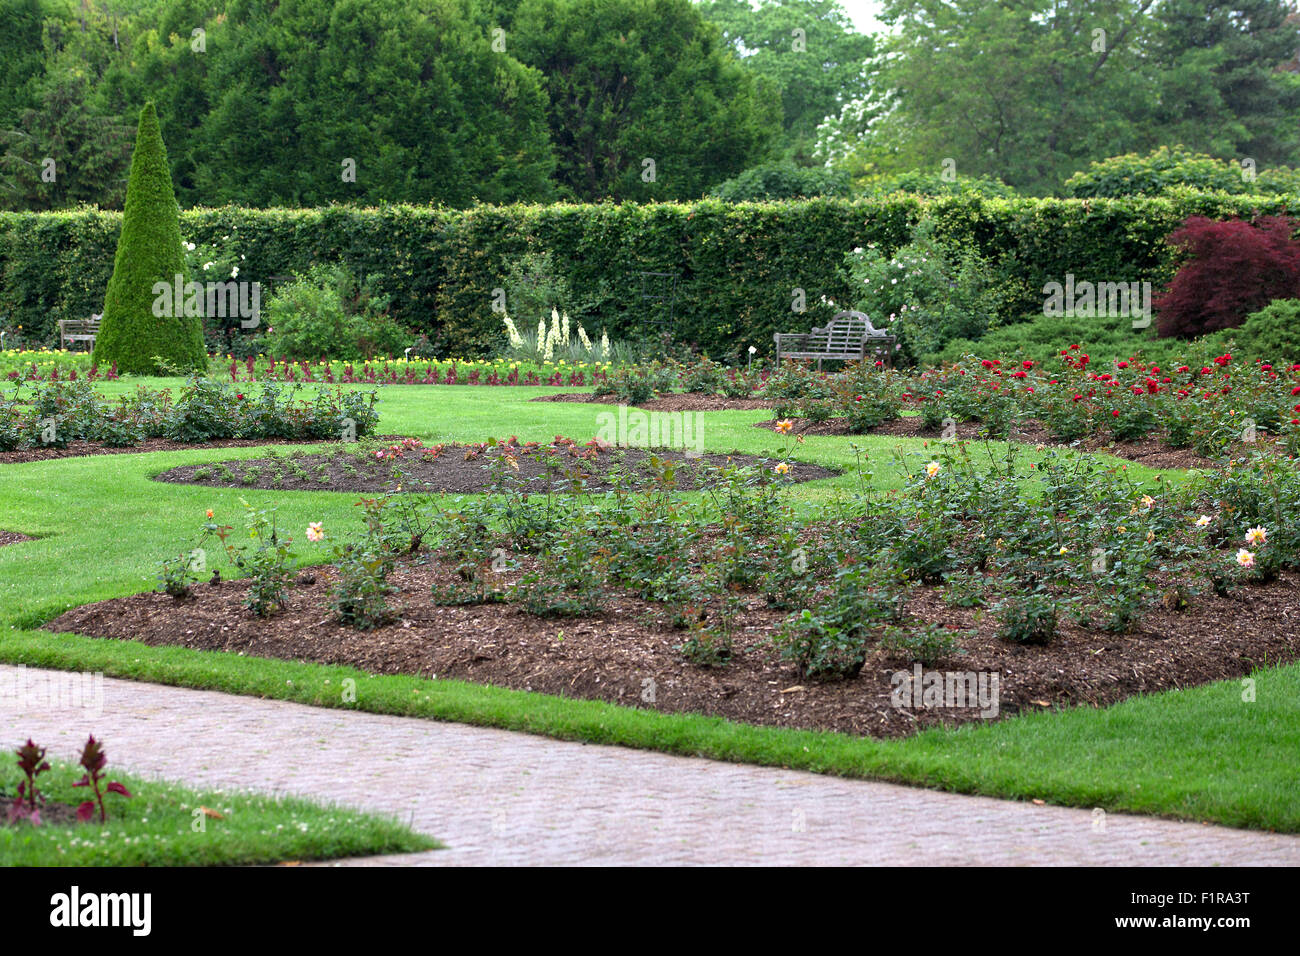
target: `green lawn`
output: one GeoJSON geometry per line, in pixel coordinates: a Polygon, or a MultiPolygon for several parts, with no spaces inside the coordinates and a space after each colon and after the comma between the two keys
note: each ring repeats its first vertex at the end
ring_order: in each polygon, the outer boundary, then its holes
{"type": "MultiPolygon", "coordinates": [[[[54,761],[52,769],[38,777],[38,786],[46,797],[46,821],[38,828],[24,822],[0,827],[0,866],[121,866],[248,865],[436,849],[437,843],[391,820],[343,808],[320,806],[302,800],[232,792],[197,792],[181,786],[116,773],[110,764],[106,779],[122,781],[133,797],[106,795],[107,822],[60,824],[49,819],[53,804],[77,805],[88,798],[88,790],[71,786],[81,776],[82,768],[54,761]]],[[[0,791],[12,793],[22,777],[12,760],[0,761],[0,791]]]]}
{"type": "MultiPolygon", "coordinates": [[[[1239,684],[1227,683],[1134,699],[1108,709],[1050,712],[894,741],[746,726],[711,718],[674,715],[447,681],[372,676],[346,669],[57,635],[30,630],[68,607],[152,588],[158,560],[192,540],[208,507],[234,518],[241,494],[254,504],[277,504],[283,524],[294,530],[313,520],[347,530],[359,522],[351,493],[243,491],[160,484],[147,477],[180,464],[260,455],[258,449],[195,450],[148,455],[119,455],[0,466],[0,528],[39,536],[40,540],[0,548],[0,659],[32,665],[95,670],[111,675],[307,702],[511,728],[561,737],[897,781],[976,793],[1217,821],[1300,833],[1300,805],[1291,764],[1300,747],[1300,665],[1257,674],[1256,701],[1244,703],[1239,684]],[[358,680],[356,704],[343,705],[331,690],[347,675],[358,680]]],[[[605,406],[526,401],[554,389],[460,386],[381,387],[381,432],[417,435],[427,441],[473,441],[514,434],[522,440],[593,436],[605,406]]],[[[895,447],[923,462],[936,454],[917,439],[812,437],[792,449],[795,458],[855,470],[854,443],[864,450],[875,487],[899,484],[891,459],[895,447]]],[[[703,438],[707,451],[777,455],[787,440],[752,425],[770,412],[706,413],[703,438]]],[[[812,503],[852,488],[860,480],[855,472],[796,488],[797,500],[812,503]]],[[[1153,480],[1157,473],[1132,464],[1127,470],[1137,481],[1153,480]]],[[[303,541],[300,552],[317,561],[325,556],[303,541]]],[[[107,383],[105,392],[134,387],[129,383],[107,383]]],[[[990,454],[1005,455],[1005,446],[993,442],[990,454]]]]}

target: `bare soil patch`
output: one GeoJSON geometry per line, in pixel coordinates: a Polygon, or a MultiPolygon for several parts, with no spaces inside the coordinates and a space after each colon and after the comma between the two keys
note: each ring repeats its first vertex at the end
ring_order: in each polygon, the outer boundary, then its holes
{"type": "Polygon", "coordinates": [[[20,542],[34,540],[30,536],[17,532],[0,530],[0,547],[15,544],[20,542]]]}
{"type": "MultiPolygon", "coordinates": [[[[773,404],[770,400],[755,398],[729,398],[724,396],[688,393],[668,393],[634,406],[643,410],[671,412],[686,411],[749,410],[771,408],[773,404]]],[[[533,402],[565,402],[619,405],[628,403],[614,395],[596,395],[589,393],[562,393],[532,398],[533,402]]]]}
{"type": "MultiPolygon", "coordinates": [[[[69,827],[78,825],[77,808],[73,805],[51,801],[39,806],[41,826],[69,827]]],[[[31,821],[25,819],[10,819],[8,811],[18,794],[0,792],[0,808],[4,808],[0,815],[0,825],[21,829],[32,827],[31,821]]]]}
{"type": "MultiPolygon", "coordinates": [[[[290,591],[286,609],[270,619],[257,619],[242,607],[244,581],[197,584],[189,598],[178,601],[156,591],[72,609],[47,625],[48,630],[274,658],[354,666],[369,672],[446,678],[674,712],[700,713],[760,725],[830,730],[884,737],[906,736],[922,728],[981,719],[979,708],[894,707],[891,700],[896,672],[914,673],[911,662],[876,649],[856,678],[823,683],[801,680],[767,640],[785,615],[750,594],[735,635],[732,661],[717,669],[688,664],[676,650],[687,634],[670,626],[667,610],[621,589],[608,588],[602,613],[586,618],[542,619],[513,604],[445,607],[433,604],[429,588],[456,583],[451,565],[425,553],[400,563],[390,580],[401,588],[389,603],[401,613],[393,623],[366,633],[337,624],[327,606],[333,569],[310,569],[290,591]]],[[[1184,612],[1152,610],[1131,634],[1105,633],[1064,622],[1049,647],[1016,646],[997,639],[989,614],[947,605],[936,588],[919,587],[905,606],[909,618],[975,632],[959,638],[960,651],[924,671],[995,673],[999,680],[999,716],[1069,705],[1103,706],[1134,695],[1247,676],[1255,667],[1300,659],[1300,575],[1289,572],[1268,585],[1250,587],[1232,599],[1200,594],[1184,612]]],[[[502,589],[533,565],[526,556],[519,569],[499,576],[502,589]]]]}
{"type": "MultiPolygon", "coordinates": [[[[381,492],[399,484],[407,490],[452,493],[480,493],[492,487],[492,472],[499,472],[512,481],[530,482],[529,489],[601,491],[614,487],[611,479],[625,474],[633,487],[647,487],[656,480],[656,461],[674,464],[673,487],[680,490],[698,489],[709,482],[715,468],[727,465],[763,465],[766,474],[768,460],[742,453],[693,455],[681,450],[600,447],[593,445],[528,443],[523,445],[451,445],[404,449],[398,458],[378,457],[385,450],[367,451],[337,447],[328,452],[177,467],[154,477],[159,481],[231,488],[381,492]]],[[[795,462],[787,474],[771,480],[800,482],[835,476],[836,472],[813,464],[795,462]]]]}

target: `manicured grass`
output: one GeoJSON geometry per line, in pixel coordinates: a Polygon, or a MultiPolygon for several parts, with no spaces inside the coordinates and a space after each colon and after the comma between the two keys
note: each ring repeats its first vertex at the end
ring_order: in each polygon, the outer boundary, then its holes
{"type": "Polygon", "coordinates": [[[306,704],[491,726],[569,739],[857,777],[869,777],[961,792],[1160,815],[1286,832],[1300,832],[1300,802],[1295,791],[1294,756],[1300,749],[1300,664],[1257,672],[1253,702],[1244,702],[1241,682],[1221,682],[1193,689],[1132,698],[1106,709],[1080,708],[1052,711],[951,730],[935,729],[900,741],[755,726],[695,715],[680,715],[445,680],[370,674],[354,669],[28,631],[0,637],[0,658],[33,666],[82,670],[131,679],[294,701],[306,704]],[[355,702],[343,702],[343,680],[355,680],[355,702]]]}
{"type": "MultiPolygon", "coordinates": [[[[1161,814],[1300,833],[1300,802],[1287,767],[1300,742],[1300,666],[1261,672],[1255,703],[1244,703],[1234,683],[1134,699],[1111,708],[1046,713],[895,741],[747,726],[710,718],[680,716],[447,681],[371,676],[353,670],[51,634],[30,630],[72,606],[153,588],[159,559],[190,544],[210,507],[221,520],[238,525],[241,495],[256,506],[276,505],[304,560],[325,560],[325,548],[303,542],[301,532],[310,520],[345,533],[359,524],[354,493],[228,490],[157,483],[148,477],[177,465],[263,455],[262,449],[198,450],[98,457],[0,466],[0,527],[40,537],[0,549],[0,659],[341,707],[336,689],[344,676],[357,679],[356,708],[511,728],[562,737],[858,776],[870,776],[959,791],[1161,814]]],[[[581,439],[595,435],[609,406],[526,401],[556,389],[461,386],[381,387],[381,433],[411,434],[432,441],[477,441],[491,435],[541,441],[562,434],[581,439]]],[[[939,454],[933,443],[887,438],[812,437],[789,449],[794,458],[851,470],[843,476],[794,487],[794,499],[810,506],[869,482],[876,488],[898,487],[900,479],[891,461],[895,448],[914,457],[914,468],[939,454]],[[865,452],[868,477],[858,477],[854,444],[865,452]]],[[[769,411],[705,413],[705,450],[776,456],[785,452],[787,439],[751,426],[769,411]]],[[[1133,480],[1153,481],[1157,472],[1128,464],[1133,480]]],[[[989,443],[987,455],[1003,457],[1006,445],[989,443]]],[[[106,383],[105,392],[133,387],[128,383],[106,383]]]]}
{"type": "MultiPolygon", "coordinates": [[[[107,779],[120,780],[133,795],[129,800],[114,794],[106,796],[107,822],[50,824],[34,827],[24,821],[11,826],[0,825],[0,866],[122,866],[245,865],[328,859],[360,855],[422,851],[439,848],[438,843],[392,820],[343,808],[321,806],[301,800],[225,791],[198,792],[177,785],[116,773],[110,765],[107,779]]],[[[49,804],[79,805],[89,793],[71,786],[82,774],[81,768],[54,761],[52,768],[37,779],[49,804]]],[[[0,791],[13,793],[21,777],[12,759],[0,760],[0,791]]]]}

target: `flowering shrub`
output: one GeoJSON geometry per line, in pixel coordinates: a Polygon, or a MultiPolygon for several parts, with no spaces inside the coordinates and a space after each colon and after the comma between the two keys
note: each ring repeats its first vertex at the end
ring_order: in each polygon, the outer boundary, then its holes
{"type": "Polygon", "coordinates": [[[987,265],[969,248],[954,257],[935,236],[935,221],[926,217],[917,224],[908,242],[890,258],[874,243],[847,254],[845,264],[850,288],[857,291],[856,308],[868,315],[876,328],[887,328],[897,336],[904,355],[913,358],[941,350],[951,338],[977,339],[988,327],[996,313],[996,302],[986,279],[987,265]]]}

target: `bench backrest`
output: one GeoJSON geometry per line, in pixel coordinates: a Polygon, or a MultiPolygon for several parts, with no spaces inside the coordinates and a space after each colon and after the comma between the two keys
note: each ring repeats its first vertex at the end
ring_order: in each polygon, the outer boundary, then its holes
{"type": "Polygon", "coordinates": [[[863,340],[886,336],[886,331],[874,329],[865,313],[853,311],[847,311],[836,314],[824,328],[814,328],[804,341],[806,350],[833,353],[857,353],[861,351],[863,340]]]}

